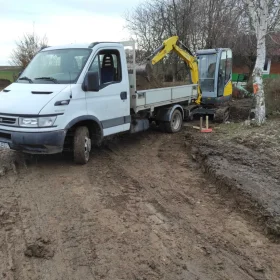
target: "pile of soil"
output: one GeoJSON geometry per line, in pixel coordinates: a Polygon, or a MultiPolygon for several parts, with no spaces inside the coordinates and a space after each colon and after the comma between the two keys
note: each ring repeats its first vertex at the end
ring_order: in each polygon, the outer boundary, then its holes
{"type": "Polygon", "coordinates": [[[136,75],[136,86],[137,90],[145,90],[158,88],[162,87],[162,83],[159,81],[153,76],[149,77],[146,75],[138,75],[140,74],[136,75]]]}
{"type": "Polygon", "coordinates": [[[243,212],[250,214],[250,216],[258,218],[267,233],[280,236],[280,194],[279,190],[280,182],[280,175],[279,171],[280,161],[280,134],[279,136],[280,124],[279,119],[271,119],[262,127],[249,127],[242,124],[235,124],[223,125],[215,129],[214,133],[206,135],[190,130],[186,133],[187,145],[192,147],[193,158],[198,161],[203,170],[212,178],[219,187],[220,192],[237,202],[238,208],[243,212]]]}
{"type": "Polygon", "coordinates": [[[232,121],[237,122],[245,120],[249,118],[253,103],[253,99],[251,98],[245,98],[241,99],[233,99],[230,103],[230,117],[229,121],[232,121]]]}

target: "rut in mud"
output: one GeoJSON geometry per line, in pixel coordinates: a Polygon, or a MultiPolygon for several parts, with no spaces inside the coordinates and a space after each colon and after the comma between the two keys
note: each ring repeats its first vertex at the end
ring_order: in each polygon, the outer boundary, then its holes
{"type": "Polygon", "coordinates": [[[240,210],[259,221],[259,225],[265,232],[276,236],[280,236],[280,176],[279,168],[280,164],[280,150],[279,119],[271,119],[262,127],[250,127],[239,124],[230,124],[222,126],[216,129],[214,134],[206,135],[189,130],[186,137],[189,144],[193,142],[192,149],[193,157],[198,161],[205,171],[214,181],[223,195],[234,200],[240,210]]]}
{"type": "Polygon", "coordinates": [[[173,136],[154,131],[132,136],[125,136],[93,152],[93,157],[87,166],[75,166],[68,157],[57,156],[32,158],[26,161],[15,153],[0,153],[5,170],[0,178],[0,254],[1,258],[0,267],[1,279],[40,279],[44,280],[55,279],[135,279],[139,280],[168,279],[183,279],[194,280],[209,279],[226,280],[280,279],[280,247],[262,234],[257,225],[235,210],[231,200],[224,199],[219,195],[218,190],[203,174],[198,164],[191,159],[189,146],[184,146],[185,138],[184,132],[173,136]],[[8,165],[7,160],[16,163],[8,165]]]}

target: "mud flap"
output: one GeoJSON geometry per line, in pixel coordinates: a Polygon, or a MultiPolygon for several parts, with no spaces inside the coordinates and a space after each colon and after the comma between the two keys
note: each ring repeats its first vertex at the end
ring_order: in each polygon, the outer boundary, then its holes
{"type": "Polygon", "coordinates": [[[149,129],[149,120],[147,119],[136,119],[132,121],[130,129],[130,133],[135,133],[147,130],[149,129]]]}

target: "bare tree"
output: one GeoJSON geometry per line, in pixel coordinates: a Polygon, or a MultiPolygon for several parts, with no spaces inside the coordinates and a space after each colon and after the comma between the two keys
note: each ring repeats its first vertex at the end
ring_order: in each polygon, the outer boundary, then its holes
{"type": "Polygon", "coordinates": [[[22,38],[18,41],[16,41],[16,46],[12,53],[10,57],[10,64],[16,66],[20,66],[23,70],[28,64],[41,48],[47,46],[47,40],[46,36],[45,36],[41,38],[33,33],[31,34],[24,34],[22,38]]]}
{"type": "MultiPolygon", "coordinates": [[[[136,39],[139,48],[143,50],[142,54],[146,53],[146,56],[150,55],[154,50],[162,44],[164,40],[171,36],[178,35],[181,41],[188,46],[191,37],[192,19],[189,15],[194,15],[196,6],[195,3],[196,0],[150,0],[139,5],[136,9],[126,16],[127,27],[136,39]]],[[[186,71],[185,67],[181,62],[176,55],[170,54],[160,63],[153,69],[162,72],[162,77],[167,76],[173,76],[173,81],[182,76],[182,71],[186,71]]]]}
{"type": "MultiPolygon", "coordinates": [[[[161,44],[166,39],[171,36],[178,35],[180,40],[193,51],[206,48],[228,47],[232,49],[235,57],[238,57],[243,66],[246,65],[249,69],[249,74],[252,74],[256,60],[257,54],[257,38],[255,34],[257,33],[259,38],[263,37],[258,32],[259,28],[253,23],[253,19],[260,19],[256,15],[263,13],[262,8],[258,8],[259,3],[267,3],[267,26],[265,34],[274,32],[276,28],[280,25],[279,21],[280,19],[279,0],[148,0],[140,5],[126,17],[127,27],[137,41],[140,50],[142,55],[147,56],[161,44]],[[248,3],[252,3],[254,8],[249,9],[248,3]],[[244,7],[244,2],[247,3],[244,7]]],[[[180,70],[181,64],[177,57],[170,55],[163,62],[162,72],[172,69],[173,79],[180,70]]]]}
{"type": "MultiPolygon", "coordinates": [[[[137,7],[136,9],[126,16],[127,27],[137,41],[139,48],[148,55],[160,45],[166,39],[171,36],[177,35],[186,46],[193,51],[203,48],[227,47],[230,46],[230,42],[235,42],[236,31],[239,27],[240,18],[241,14],[239,6],[240,0],[148,0],[137,7]]],[[[173,79],[177,76],[177,73],[181,72],[182,64],[176,55],[170,55],[164,61],[164,65],[163,70],[169,69],[168,72],[172,67],[173,79]]]]}
{"type": "Polygon", "coordinates": [[[273,30],[279,23],[279,10],[280,0],[246,0],[246,7],[248,11],[250,22],[254,30],[257,41],[257,48],[256,61],[252,77],[253,77],[253,86],[256,99],[255,118],[258,125],[264,124],[266,115],[265,102],[265,95],[263,85],[263,80],[262,76],[266,57],[266,36],[269,30],[273,30]]]}

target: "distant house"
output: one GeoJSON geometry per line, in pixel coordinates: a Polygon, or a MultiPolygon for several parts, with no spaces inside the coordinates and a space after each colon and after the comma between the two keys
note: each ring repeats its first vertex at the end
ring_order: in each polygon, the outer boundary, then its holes
{"type": "MultiPolygon", "coordinates": [[[[269,57],[266,58],[265,64],[263,70],[263,76],[264,78],[271,77],[276,77],[279,75],[280,77],[280,54],[279,56],[269,57]]],[[[239,75],[239,77],[248,75],[250,72],[250,71],[249,67],[245,65],[241,66],[240,65],[239,63],[235,63],[234,59],[233,61],[233,73],[232,77],[233,81],[237,81],[238,77],[239,75]]]]}
{"type": "MultiPolygon", "coordinates": [[[[268,53],[266,58],[265,63],[263,70],[263,76],[264,78],[271,77],[277,77],[280,73],[280,45],[276,44],[274,44],[269,50],[268,48],[268,53]]],[[[246,61],[248,65],[248,58],[243,57],[234,57],[233,60],[233,81],[237,81],[239,75],[239,77],[240,77],[250,73],[250,68],[246,65],[246,61]]],[[[279,42],[280,44],[280,34],[278,34],[273,37],[274,42],[279,42]]],[[[253,58],[252,56],[251,61],[252,69],[254,66],[255,57],[253,58]]]]}

